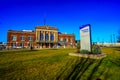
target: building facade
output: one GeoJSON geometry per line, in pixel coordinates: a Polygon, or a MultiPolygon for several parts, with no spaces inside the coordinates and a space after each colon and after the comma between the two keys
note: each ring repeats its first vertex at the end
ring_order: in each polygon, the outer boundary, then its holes
{"type": "Polygon", "coordinates": [[[58,29],[56,28],[51,27],[47,26],[46,27],[42,26],[37,26],[36,29],[36,37],[37,47],[42,48],[51,48],[55,45],[57,44],[58,38],[58,29]]]}
{"type": "Polygon", "coordinates": [[[58,33],[58,38],[59,44],[65,47],[74,47],[75,45],[75,38],[74,34],[70,34],[60,33],[59,35],[58,33]]]}
{"type": "Polygon", "coordinates": [[[7,38],[7,42],[6,47],[12,48],[16,48],[20,47],[23,48],[23,47],[27,48],[31,46],[36,46],[36,41],[35,43],[36,39],[35,35],[36,35],[34,31],[30,30],[28,31],[24,30],[22,31],[8,30],[8,31],[7,35],[8,34],[7,38]]]}
{"type": "Polygon", "coordinates": [[[13,48],[28,48],[32,46],[32,47],[39,48],[51,48],[60,46],[60,47],[64,46],[65,47],[74,47],[75,45],[75,35],[73,34],[68,34],[60,33],[58,32],[58,28],[56,28],[48,26],[37,26],[35,29],[35,31],[29,30],[18,31],[12,30],[8,30],[7,43],[6,47],[13,48]]]}

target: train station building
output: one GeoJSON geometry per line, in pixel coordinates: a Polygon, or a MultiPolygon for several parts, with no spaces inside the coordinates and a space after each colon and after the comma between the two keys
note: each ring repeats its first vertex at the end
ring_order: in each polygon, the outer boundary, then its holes
{"type": "Polygon", "coordinates": [[[6,47],[13,48],[28,48],[32,46],[32,47],[37,48],[47,48],[62,47],[75,47],[75,35],[73,34],[69,34],[58,32],[58,28],[53,27],[49,26],[37,26],[36,25],[35,30],[24,30],[20,31],[16,30],[8,30],[7,37],[7,43],[6,47]]]}

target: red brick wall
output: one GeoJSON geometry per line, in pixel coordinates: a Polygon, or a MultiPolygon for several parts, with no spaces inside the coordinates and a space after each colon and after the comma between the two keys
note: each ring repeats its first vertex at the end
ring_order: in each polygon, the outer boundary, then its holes
{"type": "Polygon", "coordinates": [[[19,46],[21,45],[19,44],[23,42],[24,44],[24,46],[28,46],[28,42],[30,42],[34,45],[32,46],[36,46],[36,41],[35,43],[36,37],[35,32],[21,32],[17,31],[19,32],[15,31],[8,31],[7,40],[7,46],[11,46],[10,42],[11,43],[15,42],[19,43],[16,45],[19,46]],[[13,41],[12,38],[13,35],[17,37],[16,41],[13,41]],[[29,41],[28,38],[30,36],[32,36],[32,41],[29,41]],[[24,36],[24,40],[22,40],[24,41],[20,40],[20,37],[23,36],[24,36]]]}
{"type": "MultiPolygon", "coordinates": [[[[65,42],[66,38],[68,39],[67,46],[71,46],[71,42],[74,47],[75,45],[75,35],[71,34],[58,34],[58,42],[60,42],[60,38],[63,38],[63,42],[64,40],[65,42]],[[71,41],[72,38],[72,43],[71,41]]],[[[63,43],[63,45],[64,45],[64,44],[63,43]]]]}

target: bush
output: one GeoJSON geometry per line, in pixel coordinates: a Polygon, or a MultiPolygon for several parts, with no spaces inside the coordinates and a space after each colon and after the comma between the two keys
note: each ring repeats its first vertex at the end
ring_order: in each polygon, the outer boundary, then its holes
{"type": "Polygon", "coordinates": [[[92,48],[92,53],[95,54],[101,54],[101,48],[97,45],[93,45],[92,48]]]}
{"type": "Polygon", "coordinates": [[[85,54],[89,53],[88,50],[81,50],[80,52],[81,54],[85,54]]]}

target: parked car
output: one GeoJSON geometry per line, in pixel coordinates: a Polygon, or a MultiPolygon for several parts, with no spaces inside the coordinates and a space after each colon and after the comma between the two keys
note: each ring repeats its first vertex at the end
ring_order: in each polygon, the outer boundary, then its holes
{"type": "Polygon", "coordinates": [[[13,46],[13,49],[20,49],[24,47],[21,46],[13,46]]]}
{"type": "Polygon", "coordinates": [[[4,45],[0,45],[0,50],[2,50],[6,48],[4,45]]]}

